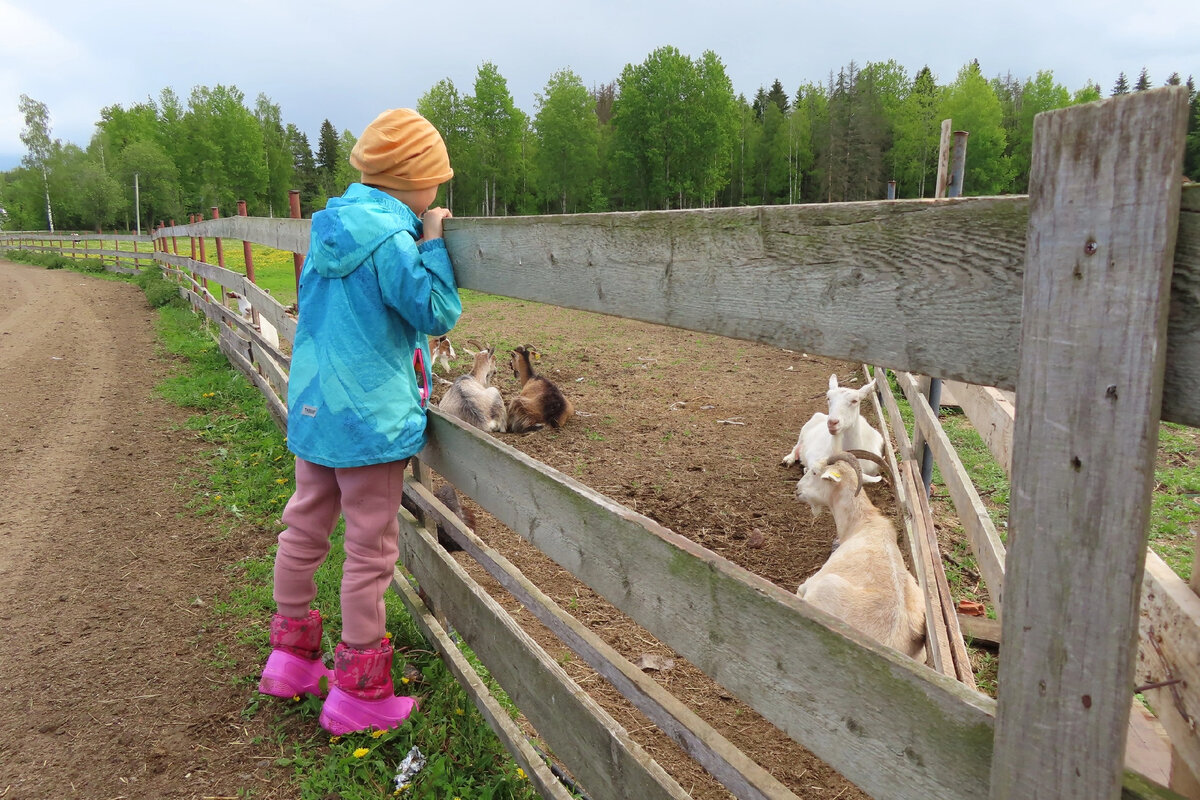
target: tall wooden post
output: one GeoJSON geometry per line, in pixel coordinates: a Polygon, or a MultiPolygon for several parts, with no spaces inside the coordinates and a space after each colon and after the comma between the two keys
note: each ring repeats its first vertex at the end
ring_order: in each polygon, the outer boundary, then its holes
{"type": "Polygon", "coordinates": [[[1041,114],[1035,120],[1014,439],[1009,544],[991,793],[992,800],[1113,800],[1119,796],[1137,647],[1138,615],[1163,385],[1169,291],[1180,204],[1180,179],[1189,105],[1185,87],[1167,87],[1041,114]],[[1121,309],[1121,325],[1113,325],[1110,310],[1121,309]]]}
{"type": "MultiPolygon", "coordinates": [[[[300,219],[302,215],[300,201],[300,194],[299,190],[289,190],[289,203],[290,217],[294,219],[300,219]]],[[[293,253],[293,258],[295,277],[295,284],[298,295],[300,278],[303,261],[303,256],[298,253],[293,253]]]]}

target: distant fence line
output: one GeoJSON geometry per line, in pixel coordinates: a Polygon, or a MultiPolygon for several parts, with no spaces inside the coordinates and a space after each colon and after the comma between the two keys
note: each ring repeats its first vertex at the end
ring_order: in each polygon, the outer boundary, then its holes
{"type": "MultiPolygon", "coordinates": [[[[997,702],[877,644],[780,588],[489,436],[430,409],[429,439],[405,491],[431,516],[448,522],[465,550],[739,797],[786,798],[794,795],[535,591],[514,566],[500,561],[426,490],[430,468],[869,794],[890,798],[1167,797],[1121,765],[1135,679],[1159,678],[1150,695],[1171,739],[1179,769],[1199,776],[1200,614],[1196,593],[1145,552],[1158,418],[1200,426],[1200,186],[1178,187],[1187,107],[1185,91],[1171,87],[1039,115],[1037,120],[1030,197],[1016,197],[448,220],[445,236],[460,287],[657,323],[1018,393],[1011,425],[988,440],[1010,470],[1012,503],[1006,552],[968,485],[951,488],[985,581],[1003,611],[1003,653],[997,702]]],[[[595,796],[689,797],[609,716],[583,704],[557,702],[582,691],[438,545],[427,528],[402,511],[402,559],[411,574],[565,764],[595,796]]],[[[169,237],[228,236],[300,253],[308,246],[306,221],[227,218],[156,230],[154,257],[198,309],[221,324],[221,349],[262,389],[277,420],[285,425],[287,355],[209,291],[206,281],[245,294],[287,341],[295,324],[284,308],[238,273],[167,252],[169,237]]],[[[565,795],[472,679],[453,643],[398,570],[393,585],[546,797],[565,795]]],[[[893,397],[880,388],[879,418],[891,421],[911,517],[920,492],[893,397]]],[[[945,468],[955,460],[907,377],[899,376],[922,433],[945,468]]],[[[923,557],[911,520],[908,533],[915,562],[923,557]]]]}

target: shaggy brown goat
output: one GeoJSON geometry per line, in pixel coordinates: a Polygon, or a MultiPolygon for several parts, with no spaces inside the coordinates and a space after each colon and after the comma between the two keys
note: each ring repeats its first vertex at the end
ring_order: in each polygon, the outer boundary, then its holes
{"type": "Polygon", "coordinates": [[[507,412],[508,420],[508,431],[519,433],[537,429],[546,424],[554,428],[563,426],[575,414],[573,404],[551,380],[534,372],[533,363],[540,360],[540,355],[533,346],[528,344],[514,349],[510,361],[510,366],[520,384],[520,393],[510,401],[507,412]]]}

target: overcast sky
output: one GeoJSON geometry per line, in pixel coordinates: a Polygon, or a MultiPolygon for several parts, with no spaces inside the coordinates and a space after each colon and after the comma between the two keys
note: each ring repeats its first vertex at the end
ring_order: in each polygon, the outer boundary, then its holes
{"type": "Polygon", "coordinates": [[[491,61],[504,77],[518,107],[533,115],[537,96],[555,71],[570,67],[590,87],[616,80],[626,64],[641,64],[654,49],[669,44],[695,59],[708,49],[720,56],[736,92],[749,96],[778,78],[791,96],[800,83],[821,81],[846,63],[897,60],[911,75],[927,64],[941,84],[951,82],[962,65],[977,58],[987,78],[1010,73],[1022,80],[1045,68],[1073,92],[1091,80],[1107,95],[1121,70],[1134,82],[1144,66],[1157,87],[1173,72],[1200,77],[1200,0],[1154,0],[1080,3],[1075,0],[1008,0],[991,4],[931,2],[741,0],[737,2],[654,0],[531,0],[404,3],[364,0],[348,5],[328,0],[210,0],[190,3],[77,0],[0,0],[0,170],[13,168],[24,154],[18,100],[22,93],[49,106],[52,137],[86,147],[104,105],[135,105],[171,86],[185,103],[194,86],[236,85],[250,107],[261,92],[281,107],[283,120],[305,131],[315,148],[322,119],[356,135],[385,108],[410,107],[439,80],[450,79],[462,94],[471,94],[478,65],[491,61]]]}

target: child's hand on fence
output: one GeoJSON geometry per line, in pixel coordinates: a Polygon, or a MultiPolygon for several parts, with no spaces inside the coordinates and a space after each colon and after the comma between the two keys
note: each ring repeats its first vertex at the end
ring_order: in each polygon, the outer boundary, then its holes
{"type": "Polygon", "coordinates": [[[423,235],[422,240],[426,241],[442,237],[442,223],[444,219],[452,217],[450,210],[445,208],[438,207],[427,209],[422,216],[423,230],[423,235]]]}

